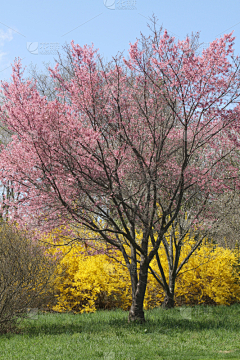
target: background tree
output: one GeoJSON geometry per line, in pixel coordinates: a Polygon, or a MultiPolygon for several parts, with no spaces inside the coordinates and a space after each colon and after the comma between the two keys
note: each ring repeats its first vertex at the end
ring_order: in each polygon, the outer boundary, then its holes
{"type": "MultiPolygon", "coordinates": [[[[15,196],[17,197],[20,195],[18,194],[15,195],[11,186],[12,184],[10,180],[9,182],[5,184],[6,185],[1,184],[0,189],[1,189],[1,193],[0,200],[2,204],[2,210],[5,214],[5,218],[7,219],[8,215],[8,207],[5,202],[5,199],[9,200],[15,196]]],[[[0,144],[6,146],[11,140],[11,138],[13,134],[13,132],[9,130],[8,129],[7,127],[3,125],[2,121],[0,119],[0,144]]],[[[2,220],[2,214],[0,214],[1,218],[2,220]]]]}
{"type": "MultiPolygon", "coordinates": [[[[223,192],[217,196],[215,195],[214,202],[212,199],[212,212],[217,214],[217,221],[213,222],[211,220],[206,221],[206,224],[212,224],[209,230],[209,234],[216,243],[225,248],[235,249],[235,247],[239,247],[240,243],[239,241],[240,233],[240,194],[239,190],[235,185],[236,178],[239,178],[240,165],[239,158],[239,151],[235,150],[224,160],[236,169],[238,169],[234,174],[231,172],[227,174],[228,178],[228,185],[229,183],[228,191],[223,192]]],[[[213,193],[212,197],[213,199],[214,195],[213,193]]]]}
{"type": "MultiPolygon", "coordinates": [[[[129,47],[130,60],[119,57],[113,58],[113,67],[98,69],[98,58],[93,47],[81,47],[73,42],[71,52],[74,75],[70,82],[62,78],[59,65],[50,71],[56,83],[57,97],[51,101],[39,94],[35,85],[29,81],[24,81],[19,60],[14,63],[12,83],[3,82],[4,102],[0,112],[8,128],[17,134],[1,154],[1,180],[4,184],[11,180],[15,192],[21,192],[21,199],[7,202],[12,211],[12,218],[21,223],[47,231],[68,221],[97,233],[103,240],[121,251],[131,276],[132,294],[132,304],[128,319],[144,321],[143,303],[151,261],[157,256],[160,244],[164,243],[169,259],[172,251],[164,236],[174,223],[185,216],[185,209],[194,203],[186,223],[182,222],[182,234],[176,243],[176,259],[170,268],[173,282],[166,294],[165,304],[168,308],[174,305],[174,278],[180,266],[178,262],[183,236],[192,226],[201,230],[201,225],[206,215],[205,210],[207,201],[210,195],[228,187],[228,180],[224,175],[226,170],[233,173],[237,171],[221,161],[239,144],[226,134],[227,129],[239,127],[239,60],[231,61],[234,39],[231,34],[213,42],[201,55],[197,54],[188,36],[185,41],[176,41],[165,31],[156,44],[156,33],[149,40],[154,53],[144,59],[144,51],[138,50],[138,41],[129,47]],[[143,233],[140,245],[136,238],[136,231],[143,233]],[[137,255],[140,255],[140,264],[137,268],[137,255]],[[129,247],[130,255],[126,251],[123,245],[129,247]]],[[[185,263],[203,241],[204,233],[195,243],[186,258],[185,263]]],[[[164,280],[159,258],[160,274],[164,280]]]]}

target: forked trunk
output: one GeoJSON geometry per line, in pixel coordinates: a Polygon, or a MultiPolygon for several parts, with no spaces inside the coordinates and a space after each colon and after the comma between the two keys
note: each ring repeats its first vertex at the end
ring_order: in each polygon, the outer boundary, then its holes
{"type": "Polygon", "coordinates": [[[148,267],[146,263],[141,263],[140,268],[138,282],[136,274],[130,272],[132,285],[132,304],[129,313],[128,323],[133,321],[142,323],[146,321],[145,320],[143,308],[143,304],[146,290],[148,271],[148,267]]]}

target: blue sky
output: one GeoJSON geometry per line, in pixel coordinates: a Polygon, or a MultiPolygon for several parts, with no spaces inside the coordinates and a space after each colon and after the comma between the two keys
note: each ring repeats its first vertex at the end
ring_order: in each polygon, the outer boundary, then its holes
{"type": "Polygon", "coordinates": [[[37,65],[39,70],[43,69],[43,62],[54,65],[54,59],[58,56],[51,54],[58,48],[62,53],[62,45],[72,40],[81,45],[94,43],[95,48],[99,48],[99,53],[108,61],[119,51],[124,51],[125,56],[129,48],[129,42],[134,42],[141,32],[148,35],[149,31],[146,25],[153,12],[158,19],[158,23],[172,35],[176,34],[182,41],[188,33],[201,31],[201,42],[209,43],[217,37],[233,30],[236,37],[235,44],[235,54],[240,54],[240,2],[235,0],[203,0],[199,1],[193,0],[144,0],[115,0],[78,0],[57,0],[20,0],[9,0],[1,3],[0,22],[0,80],[10,80],[11,66],[16,56],[22,58],[23,65],[29,68],[30,64],[37,65]],[[120,10],[120,6],[128,8],[120,10]],[[131,5],[134,9],[130,9],[131,5]]]}

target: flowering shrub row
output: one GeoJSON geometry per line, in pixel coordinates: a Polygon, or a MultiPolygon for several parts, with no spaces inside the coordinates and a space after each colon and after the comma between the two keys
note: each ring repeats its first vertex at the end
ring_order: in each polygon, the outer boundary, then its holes
{"type": "MultiPolygon", "coordinates": [[[[69,252],[69,246],[61,248],[63,256],[56,270],[58,276],[54,281],[53,287],[56,292],[57,304],[51,308],[56,311],[72,311],[76,313],[93,312],[97,309],[106,309],[121,308],[128,311],[131,304],[131,285],[129,272],[123,260],[121,252],[117,251],[108,251],[109,256],[102,253],[92,255],[84,244],[74,244],[69,252]]],[[[237,252],[214,245],[206,241],[190,258],[188,262],[182,269],[177,278],[175,290],[175,301],[176,305],[210,304],[214,305],[223,304],[228,305],[240,301],[240,272],[238,262],[237,252]]],[[[160,306],[164,298],[164,293],[160,285],[149,272],[148,282],[144,304],[144,308],[148,309],[160,306]]],[[[159,255],[167,280],[168,264],[164,249],[160,246],[159,255]]],[[[183,246],[180,261],[187,255],[194,240],[187,238],[183,246]]],[[[154,258],[151,264],[152,268],[157,272],[157,264],[154,258]]],[[[50,252],[55,253],[60,249],[53,248],[50,252]]]]}

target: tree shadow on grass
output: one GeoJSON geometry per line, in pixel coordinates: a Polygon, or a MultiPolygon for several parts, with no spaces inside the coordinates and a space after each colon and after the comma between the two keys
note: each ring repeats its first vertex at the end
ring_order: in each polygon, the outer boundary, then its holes
{"type": "Polygon", "coordinates": [[[164,312],[154,315],[146,316],[146,322],[142,324],[136,323],[128,323],[128,312],[123,312],[114,317],[114,311],[107,314],[98,314],[76,315],[70,314],[66,316],[66,314],[54,315],[49,318],[45,315],[37,320],[28,322],[22,329],[20,334],[28,334],[28,336],[33,337],[40,334],[43,335],[56,335],[65,334],[72,335],[76,333],[81,334],[101,334],[105,333],[112,334],[120,332],[123,336],[125,332],[137,333],[146,331],[148,334],[152,333],[162,333],[162,334],[173,331],[180,331],[178,332],[189,331],[221,330],[230,330],[240,332],[240,324],[235,317],[234,321],[232,316],[224,316],[223,318],[213,315],[210,317],[193,317],[189,319],[183,318],[176,312],[164,312]]]}

